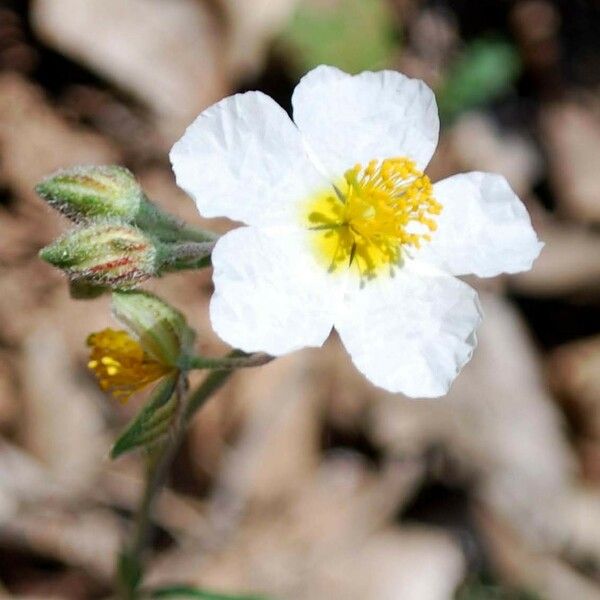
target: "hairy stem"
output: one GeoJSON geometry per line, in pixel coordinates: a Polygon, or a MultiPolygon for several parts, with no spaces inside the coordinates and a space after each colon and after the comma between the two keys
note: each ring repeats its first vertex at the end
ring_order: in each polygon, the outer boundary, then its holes
{"type": "Polygon", "coordinates": [[[146,197],[136,217],[136,223],[143,229],[147,229],[155,233],[162,241],[169,242],[189,241],[200,242],[213,241],[220,237],[216,233],[190,225],[181,219],[162,210],[146,197]]]}
{"type": "Polygon", "coordinates": [[[182,442],[185,431],[184,412],[183,400],[187,383],[184,376],[180,376],[176,389],[178,405],[169,436],[165,442],[150,455],[144,491],[135,516],[134,527],[130,541],[122,553],[122,559],[124,563],[118,573],[117,587],[123,600],[133,600],[138,597],[138,587],[141,580],[142,568],[145,550],[150,538],[152,523],[152,511],[155,500],[166,479],[171,464],[177,450],[182,442]]]}
{"type": "MultiPolygon", "coordinates": [[[[150,537],[152,526],[152,511],[154,503],[167,477],[172,462],[184,438],[188,423],[198,409],[223,385],[233,372],[234,367],[229,367],[229,370],[216,370],[211,372],[195,391],[189,393],[184,403],[183,400],[186,389],[186,381],[184,376],[180,377],[176,391],[179,399],[178,407],[168,439],[156,452],[152,458],[148,470],[145,488],[136,514],[134,529],[130,542],[125,548],[121,556],[121,562],[117,577],[117,588],[119,596],[122,600],[134,600],[139,597],[139,587],[144,556],[150,537]]],[[[232,352],[227,358],[239,358],[240,352],[232,352]]]]}
{"type": "Polygon", "coordinates": [[[191,356],[185,358],[185,368],[190,369],[229,370],[239,368],[247,368],[261,366],[273,360],[273,357],[264,353],[257,353],[246,355],[241,353],[236,355],[231,355],[224,357],[215,358],[200,356],[191,356]]]}
{"type": "Polygon", "coordinates": [[[190,260],[194,260],[208,256],[212,251],[215,245],[214,241],[195,242],[190,241],[171,245],[170,248],[170,253],[172,258],[179,261],[183,260],[187,261],[190,260]]]}
{"type": "Polygon", "coordinates": [[[211,256],[216,240],[198,242],[190,241],[186,241],[174,243],[159,243],[157,259],[160,273],[194,269],[199,269],[207,267],[211,265],[211,256]]]}

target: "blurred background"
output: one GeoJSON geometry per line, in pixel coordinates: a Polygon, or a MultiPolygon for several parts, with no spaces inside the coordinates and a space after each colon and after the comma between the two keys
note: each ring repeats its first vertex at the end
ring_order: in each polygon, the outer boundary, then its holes
{"type": "MultiPolygon", "coordinates": [[[[261,89],[289,109],[291,92],[299,77],[316,64],[331,63],[351,72],[389,67],[425,80],[436,91],[443,124],[440,146],[428,173],[435,180],[459,171],[484,170],[503,173],[527,205],[545,249],[529,274],[470,282],[481,291],[485,313],[478,349],[446,399],[415,402],[374,389],[355,371],[334,335],[323,349],[299,352],[259,369],[238,374],[197,416],[157,507],[155,549],[148,573],[150,583],[181,581],[224,592],[257,594],[276,600],[534,600],[583,600],[600,598],[600,4],[596,0],[2,0],[0,8],[0,596],[20,598],[100,599],[109,596],[115,554],[129,527],[141,486],[142,463],[137,456],[108,461],[110,443],[144,401],[140,396],[124,407],[99,392],[86,368],[85,338],[89,332],[112,326],[107,299],[72,301],[62,276],[37,258],[37,251],[68,227],[32,192],[36,181],[58,168],[79,164],[121,163],[134,171],[153,200],[193,222],[225,232],[227,221],[202,221],[190,200],[176,188],[166,154],[199,111],[231,92],[261,89]]],[[[225,351],[209,326],[210,271],[173,275],[149,286],[184,311],[199,331],[199,350],[208,354],[225,351]]]]}

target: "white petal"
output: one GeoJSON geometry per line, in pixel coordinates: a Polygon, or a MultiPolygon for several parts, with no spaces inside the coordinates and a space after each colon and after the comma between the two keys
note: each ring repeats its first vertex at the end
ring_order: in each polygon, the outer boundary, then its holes
{"type": "Polygon", "coordinates": [[[432,241],[423,245],[415,258],[429,262],[456,275],[473,274],[482,277],[489,277],[504,273],[514,273],[530,269],[543,246],[532,227],[526,208],[513,191],[504,177],[490,173],[472,172],[451,177],[434,185],[434,196],[444,206],[441,215],[437,218],[438,228],[432,236],[432,241]]]}
{"type": "Polygon", "coordinates": [[[219,239],[212,255],[215,290],[210,306],[210,317],[213,328],[220,337],[232,346],[248,352],[261,351],[279,355],[307,346],[320,346],[328,336],[333,324],[333,317],[343,293],[340,279],[331,276],[316,262],[309,247],[306,233],[300,230],[272,229],[263,230],[251,227],[242,227],[228,233],[219,239]]]}
{"type": "Polygon", "coordinates": [[[292,100],[294,119],[304,138],[311,153],[330,177],[340,178],[347,169],[358,163],[365,165],[369,160],[405,156],[415,160],[420,169],[424,169],[434,152],[438,141],[439,121],[434,94],[422,81],[409,78],[395,71],[365,72],[353,77],[333,67],[320,66],[305,75],[295,89],[292,100]]]}
{"type": "Polygon", "coordinates": [[[378,277],[348,297],[348,308],[341,319],[336,319],[335,326],[358,369],[375,384],[391,392],[401,392],[412,397],[436,397],[445,394],[462,367],[470,358],[476,343],[475,330],[482,318],[476,292],[462,281],[444,274],[417,273],[406,267],[396,272],[395,277],[378,277]]]}
{"type": "Polygon", "coordinates": [[[296,202],[304,199],[317,188],[326,185],[308,158],[298,130],[281,107],[269,97],[259,92],[249,92],[228,97],[204,111],[188,128],[183,136],[172,148],[170,157],[178,185],[194,198],[201,213],[206,217],[224,216],[250,224],[270,224],[288,222],[296,217],[296,202]]]}

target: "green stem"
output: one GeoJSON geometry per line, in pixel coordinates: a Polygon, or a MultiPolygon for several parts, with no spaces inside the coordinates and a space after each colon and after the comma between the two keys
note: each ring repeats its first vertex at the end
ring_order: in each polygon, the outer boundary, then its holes
{"type": "Polygon", "coordinates": [[[163,211],[146,198],[140,207],[135,219],[136,224],[142,228],[152,232],[159,237],[162,241],[169,242],[189,241],[198,242],[214,241],[219,237],[216,233],[188,225],[186,222],[170,214],[163,211]]]}
{"type": "Polygon", "coordinates": [[[169,243],[162,243],[158,245],[158,262],[160,271],[176,271],[189,269],[202,268],[210,265],[211,254],[216,241],[205,241],[201,242],[185,241],[187,242],[169,243]]]}
{"type": "Polygon", "coordinates": [[[164,444],[150,458],[144,492],[136,512],[133,532],[130,543],[124,550],[121,557],[122,563],[118,576],[117,588],[123,600],[133,600],[138,597],[138,587],[141,581],[142,568],[145,548],[149,540],[152,526],[151,519],[152,511],[155,500],[166,479],[172,461],[183,439],[185,432],[185,425],[183,399],[186,385],[185,376],[181,375],[178,381],[176,390],[178,405],[170,434],[164,444]]]}
{"type": "MultiPolygon", "coordinates": [[[[185,376],[180,377],[177,389],[179,403],[170,434],[166,441],[160,448],[150,464],[145,487],[136,515],[134,529],[130,543],[125,548],[122,554],[117,576],[117,589],[120,600],[134,600],[139,597],[139,586],[141,582],[143,559],[152,528],[152,511],[154,503],[166,479],[169,469],[177,451],[183,442],[188,424],[193,416],[226,381],[232,375],[234,367],[230,365],[229,370],[213,370],[205,379],[198,388],[189,394],[185,402],[181,401],[185,391],[185,376]]],[[[234,350],[227,358],[234,359],[241,358],[244,354],[234,350]]]]}
{"type": "Polygon", "coordinates": [[[199,387],[195,391],[190,394],[185,408],[183,417],[186,424],[188,423],[198,409],[200,409],[206,402],[227,380],[233,374],[233,370],[215,370],[210,373],[199,387]]]}
{"type": "Polygon", "coordinates": [[[239,368],[247,368],[261,366],[273,360],[273,357],[264,353],[257,353],[249,355],[238,353],[238,354],[215,358],[200,356],[193,356],[185,357],[182,367],[186,369],[200,369],[227,370],[239,368]]]}

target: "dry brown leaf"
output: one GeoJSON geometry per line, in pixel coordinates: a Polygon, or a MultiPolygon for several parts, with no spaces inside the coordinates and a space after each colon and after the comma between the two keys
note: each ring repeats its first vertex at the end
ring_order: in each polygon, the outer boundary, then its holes
{"type": "Polygon", "coordinates": [[[63,334],[59,327],[46,322],[30,334],[25,342],[21,379],[24,391],[24,424],[22,432],[24,446],[50,469],[56,478],[72,490],[84,491],[91,486],[106,455],[108,445],[99,403],[76,379],[70,353],[63,334]]]}
{"type": "Polygon", "coordinates": [[[582,433],[600,442],[600,335],[561,346],[553,352],[549,360],[548,371],[551,384],[554,390],[574,407],[579,417],[578,421],[583,429],[582,433]]]}
{"type": "Polygon", "coordinates": [[[272,40],[282,29],[288,21],[300,0],[253,0],[251,9],[243,2],[236,0],[217,0],[225,12],[229,27],[229,35],[227,49],[227,60],[228,68],[236,79],[253,77],[264,66],[269,46],[272,40]]]}
{"type": "MultiPolygon", "coordinates": [[[[318,463],[319,411],[319,391],[311,380],[310,373],[314,360],[315,352],[305,351],[278,360],[268,365],[245,373],[240,377],[236,400],[246,414],[243,427],[238,440],[224,458],[216,492],[223,502],[242,505],[250,501],[275,501],[278,497],[295,493],[302,488],[307,476],[311,475],[318,463]]],[[[217,514],[222,516],[222,511],[217,508],[217,514]]]]}
{"type": "MultiPolygon", "coordinates": [[[[535,227],[539,238],[546,244],[530,271],[511,276],[510,281],[511,288],[527,295],[544,296],[553,296],[585,291],[594,291],[600,289],[600,235],[579,225],[566,223],[540,211],[536,209],[533,213],[535,227]]],[[[530,198],[529,207],[535,206],[530,198]]]]}
{"type": "Polygon", "coordinates": [[[12,363],[9,359],[8,353],[0,352],[0,432],[14,425],[20,410],[19,401],[19,393],[17,386],[16,378],[13,372],[14,368],[12,363]]]}
{"type": "Polygon", "coordinates": [[[294,597],[300,600],[342,598],[349,600],[375,599],[380,600],[447,600],[453,597],[465,574],[465,559],[456,542],[446,533],[423,527],[412,527],[406,528],[394,527],[370,537],[345,556],[333,555],[323,565],[324,574],[305,592],[294,597]]]}
{"type": "Polygon", "coordinates": [[[490,117],[482,113],[470,112],[461,117],[452,127],[449,133],[450,143],[462,170],[488,171],[504,175],[519,196],[526,196],[541,176],[541,158],[532,141],[515,132],[503,133],[490,117]]]}
{"type": "MultiPolygon", "coordinates": [[[[57,169],[82,164],[98,164],[118,162],[120,157],[115,147],[101,137],[82,128],[68,123],[54,111],[37,87],[29,83],[23,78],[14,74],[1,74],[0,79],[0,148],[3,158],[0,168],[0,176],[6,185],[12,189],[19,198],[36,198],[33,189],[37,182],[57,169]]],[[[39,200],[35,199],[34,212],[48,214],[39,200]]]]}
{"type": "Polygon", "coordinates": [[[4,523],[0,529],[0,540],[5,544],[26,548],[42,555],[56,559],[70,565],[82,567],[96,578],[107,583],[112,582],[116,556],[123,540],[123,532],[121,523],[112,513],[102,510],[90,510],[77,513],[39,507],[37,509],[14,516],[9,522],[4,523]]]}
{"type": "Polygon", "coordinates": [[[544,108],[540,120],[542,142],[546,145],[549,162],[548,173],[561,208],[568,216],[587,223],[600,223],[600,180],[598,176],[600,169],[600,108],[587,102],[570,101],[544,108]]]}
{"type": "Polygon", "coordinates": [[[579,600],[599,600],[600,592],[595,584],[578,573],[563,560],[548,554],[537,552],[519,536],[518,531],[489,511],[481,509],[477,512],[478,521],[490,550],[495,567],[500,573],[503,579],[537,594],[545,600],[564,600],[569,597],[579,600]]]}
{"type": "Polygon", "coordinates": [[[157,124],[165,134],[167,146],[182,133],[184,127],[204,108],[224,95],[228,89],[227,76],[220,58],[222,53],[221,34],[217,21],[202,3],[194,0],[131,0],[124,2],[116,0],[38,0],[33,5],[32,17],[35,30],[45,42],[75,60],[79,61],[128,92],[150,107],[157,117],[157,124]]]}
{"type": "MultiPolygon", "coordinates": [[[[365,560],[374,560],[383,553],[387,538],[373,537],[392,520],[398,509],[410,496],[422,472],[420,465],[409,463],[389,466],[381,475],[371,472],[363,461],[349,454],[327,459],[296,495],[254,509],[240,522],[236,533],[223,539],[217,528],[215,541],[207,540],[201,549],[195,544],[189,544],[157,558],[148,576],[148,584],[161,584],[174,578],[210,589],[255,591],[283,599],[297,600],[338,598],[351,598],[349,581],[338,578],[341,569],[351,561],[361,586],[365,588],[373,584],[368,569],[359,570],[359,564],[365,560]],[[331,568],[338,559],[341,567],[331,568]]],[[[404,567],[398,552],[387,566],[382,588],[395,590],[400,580],[406,582],[412,575],[405,570],[404,577],[393,578],[393,572],[403,571],[404,567]]],[[[438,565],[443,570],[443,562],[463,565],[455,547],[439,553],[452,557],[448,562],[441,556],[438,565]]],[[[408,570],[414,572],[413,587],[423,571],[416,571],[412,562],[408,570]]],[[[428,544],[426,539],[420,545],[424,553],[428,544]]],[[[440,533],[446,549],[449,541],[440,533]]],[[[408,543],[412,536],[408,535],[404,539],[408,543]]]]}
{"type": "Polygon", "coordinates": [[[478,479],[477,492],[486,504],[520,530],[525,538],[542,548],[561,548],[574,554],[596,552],[571,518],[557,519],[558,514],[569,514],[577,492],[575,460],[565,434],[561,417],[544,384],[539,359],[516,311],[506,300],[486,294],[482,298],[485,317],[478,333],[479,343],[473,358],[456,380],[448,396],[443,400],[406,400],[396,396],[380,402],[374,413],[373,435],[392,452],[421,454],[432,445],[443,445],[469,475],[478,479]]]}
{"type": "Polygon", "coordinates": [[[0,440],[0,525],[10,521],[23,505],[31,505],[35,506],[38,502],[44,504],[51,500],[64,500],[71,494],[54,479],[48,469],[42,463],[35,460],[31,455],[3,440],[0,440]]]}
{"type": "MultiPolygon", "coordinates": [[[[210,532],[210,524],[207,517],[205,504],[192,497],[183,496],[165,487],[157,497],[153,511],[153,522],[170,533],[174,538],[182,541],[191,540],[200,541],[208,539],[210,532]]],[[[144,490],[144,483],[140,466],[140,461],[131,456],[128,461],[121,460],[105,465],[99,483],[90,493],[90,497],[104,506],[111,506],[134,513],[144,490]]]]}

